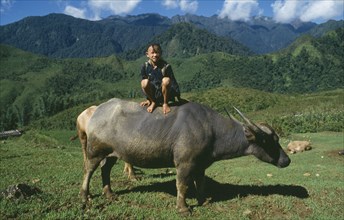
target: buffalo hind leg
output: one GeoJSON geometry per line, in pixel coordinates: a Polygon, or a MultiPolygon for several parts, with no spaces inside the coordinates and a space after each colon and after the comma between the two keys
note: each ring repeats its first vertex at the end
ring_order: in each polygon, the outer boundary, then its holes
{"type": "Polygon", "coordinates": [[[191,210],[188,206],[186,202],[186,195],[188,188],[188,184],[190,183],[191,179],[191,174],[190,169],[191,171],[190,165],[187,165],[183,166],[179,165],[176,170],[177,172],[176,178],[177,196],[177,204],[176,204],[178,212],[182,214],[191,214],[191,210]]]}
{"type": "Polygon", "coordinates": [[[126,162],[125,161],[125,165],[124,168],[123,173],[126,173],[128,175],[128,179],[133,180],[138,180],[138,178],[136,176],[134,168],[132,165],[126,162]]]}
{"type": "Polygon", "coordinates": [[[103,193],[106,197],[107,198],[112,198],[112,193],[110,180],[110,176],[111,170],[115,163],[116,163],[117,159],[116,157],[107,157],[101,161],[101,172],[103,187],[103,193]]]}
{"type": "Polygon", "coordinates": [[[205,197],[205,170],[198,172],[194,175],[194,183],[196,191],[196,196],[198,203],[199,206],[204,205],[208,202],[205,197]]]}
{"type": "Polygon", "coordinates": [[[89,188],[90,180],[94,172],[103,158],[97,157],[90,159],[86,159],[86,161],[84,161],[84,174],[82,186],[80,193],[81,198],[82,196],[82,200],[85,204],[87,202],[89,194],[89,188]]]}

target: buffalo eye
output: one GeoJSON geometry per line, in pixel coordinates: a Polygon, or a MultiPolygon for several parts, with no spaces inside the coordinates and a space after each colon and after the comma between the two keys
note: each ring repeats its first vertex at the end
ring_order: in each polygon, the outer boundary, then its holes
{"type": "Polygon", "coordinates": [[[279,141],[279,137],[276,135],[274,135],[273,138],[275,142],[278,142],[279,141]]]}

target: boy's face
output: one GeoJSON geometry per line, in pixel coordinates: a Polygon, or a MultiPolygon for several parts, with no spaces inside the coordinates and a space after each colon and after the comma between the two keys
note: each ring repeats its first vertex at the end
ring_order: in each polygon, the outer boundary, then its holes
{"type": "Polygon", "coordinates": [[[150,46],[147,51],[146,54],[146,55],[149,59],[150,60],[154,63],[156,63],[160,58],[160,52],[154,48],[152,47],[154,46],[150,46]]]}

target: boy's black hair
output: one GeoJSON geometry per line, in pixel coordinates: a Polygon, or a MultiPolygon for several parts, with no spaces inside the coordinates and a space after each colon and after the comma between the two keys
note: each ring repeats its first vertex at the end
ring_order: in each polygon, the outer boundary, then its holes
{"type": "Polygon", "coordinates": [[[149,51],[147,50],[151,47],[153,47],[153,49],[154,51],[159,53],[162,54],[162,50],[160,44],[156,43],[153,43],[149,44],[146,51],[149,51]]]}

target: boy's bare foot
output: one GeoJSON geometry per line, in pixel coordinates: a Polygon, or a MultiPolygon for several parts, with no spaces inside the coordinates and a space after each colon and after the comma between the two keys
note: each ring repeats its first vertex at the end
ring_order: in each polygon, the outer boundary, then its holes
{"type": "Polygon", "coordinates": [[[156,106],[156,103],[155,102],[151,102],[151,103],[147,109],[147,112],[152,113],[156,106]]]}
{"type": "Polygon", "coordinates": [[[168,114],[171,110],[168,104],[166,103],[164,104],[163,105],[163,112],[164,114],[168,114]]]}
{"type": "Polygon", "coordinates": [[[142,102],[141,101],[140,106],[148,106],[152,103],[148,100],[142,102]]]}

